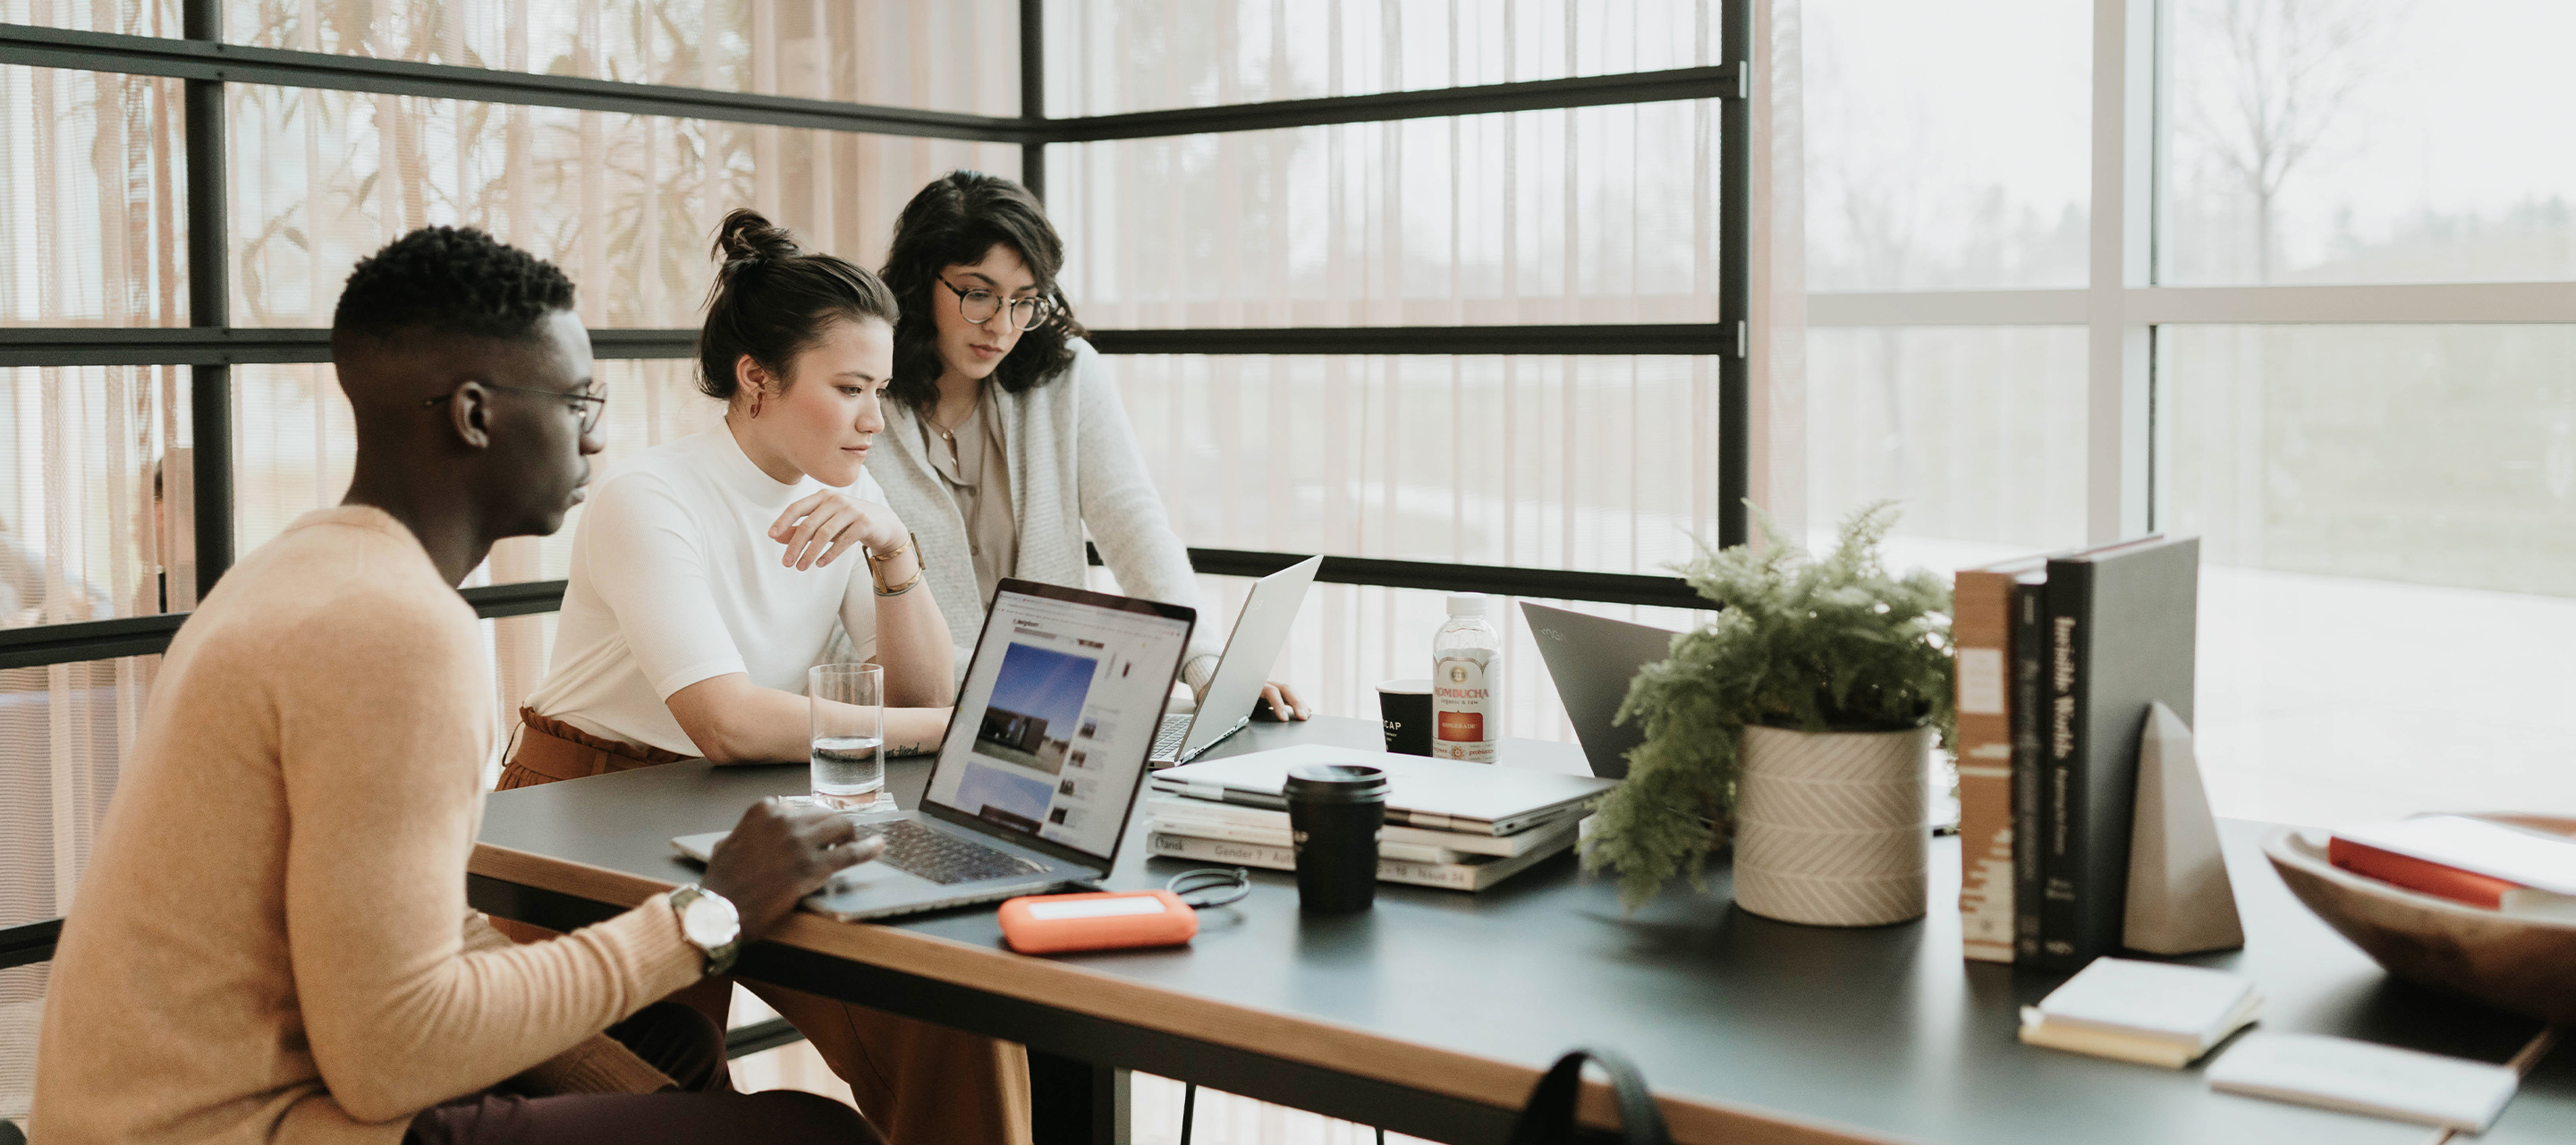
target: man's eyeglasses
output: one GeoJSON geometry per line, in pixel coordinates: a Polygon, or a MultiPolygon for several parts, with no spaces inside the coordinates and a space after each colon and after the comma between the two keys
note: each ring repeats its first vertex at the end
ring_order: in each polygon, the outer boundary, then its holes
{"type": "MultiPolygon", "coordinates": [[[[584,392],[570,392],[511,386],[483,382],[484,388],[555,398],[566,401],[569,409],[579,422],[579,432],[586,435],[595,430],[604,410],[606,396],[584,392]]],[[[423,408],[433,407],[451,399],[452,393],[429,398],[422,403],[423,408]]]]}
{"type": "MultiPolygon", "coordinates": [[[[994,292],[981,288],[961,289],[940,278],[940,283],[956,296],[960,315],[971,323],[984,324],[1005,309],[1004,300],[994,292]]],[[[1009,322],[1013,329],[1023,331],[1034,329],[1051,319],[1055,308],[1052,300],[1042,297],[1022,297],[1008,300],[1009,322]]]]}

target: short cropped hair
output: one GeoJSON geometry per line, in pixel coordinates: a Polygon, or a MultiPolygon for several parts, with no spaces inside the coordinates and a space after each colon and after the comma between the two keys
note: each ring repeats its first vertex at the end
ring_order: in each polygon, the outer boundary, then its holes
{"type": "Polygon", "coordinates": [[[415,332],[514,340],[534,338],[549,313],[574,307],[574,285],[557,266],[473,228],[436,226],[414,229],[358,263],[347,280],[333,316],[333,335],[384,338],[415,332]]]}

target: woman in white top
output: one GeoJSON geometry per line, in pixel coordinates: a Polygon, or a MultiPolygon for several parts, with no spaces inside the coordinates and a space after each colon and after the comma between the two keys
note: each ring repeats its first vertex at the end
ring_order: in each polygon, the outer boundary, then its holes
{"type": "MultiPolygon", "coordinates": [[[[886,669],[889,746],[934,744],[945,726],[953,673],[951,640],[933,594],[915,591],[922,572],[907,530],[862,466],[884,426],[877,397],[889,378],[894,301],[873,275],[834,257],[800,254],[788,234],[747,210],[729,215],[718,242],[725,261],[700,341],[702,391],[727,403],[723,427],[647,449],[597,486],[575,531],[571,567],[549,677],[528,699],[528,714],[637,751],[628,759],[650,762],[652,752],[703,756],[718,764],[804,760],[808,753],[805,677],[839,621],[851,635],[854,656],[886,669]]],[[[504,788],[535,780],[518,757],[538,761],[524,732],[504,788]]],[[[529,733],[560,734],[528,719],[529,733]]]]}
{"type": "MultiPolygon", "coordinates": [[[[747,209],[728,215],[716,241],[722,265],[699,342],[702,392],[727,404],[723,427],[647,449],[593,489],[578,527],[550,673],[528,703],[500,785],[503,789],[702,756],[719,765],[807,759],[806,673],[840,625],[851,637],[854,656],[885,667],[888,750],[933,748],[947,725],[954,680],[951,633],[924,581],[920,550],[862,467],[885,427],[878,399],[891,374],[894,297],[872,274],[832,255],[801,253],[790,235],[747,209]]],[[[752,988],[805,1032],[891,1142],[1026,1141],[1026,1057],[1017,1047],[769,986],[752,988]]],[[[683,995],[721,1020],[731,986],[683,995]]]]}
{"type": "MultiPolygon", "coordinates": [[[[959,170],[930,183],[901,212],[882,276],[901,306],[881,456],[871,466],[893,508],[919,532],[931,588],[959,648],[971,648],[996,582],[1006,576],[1078,587],[1085,582],[1085,533],[1128,595],[1197,607],[1200,598],[1186,551],[1171,528],[1111,379],[1054,282],[1063,262],[1063,244],[1034,196],[1010,179],[959,170]]],[[[1181,676],[1203,694],[1220,650],[1224,626],[1205,616],[1181,676]]],[[[1256,716],[1304,719],[1306,712],[1287,685],[1266,686],[1256,716]]]]}

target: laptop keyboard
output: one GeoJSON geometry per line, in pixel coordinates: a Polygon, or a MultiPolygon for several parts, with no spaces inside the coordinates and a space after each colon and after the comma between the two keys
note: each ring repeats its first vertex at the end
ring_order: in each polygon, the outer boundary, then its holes
{"type": "Polygon", "coordinates": [[[1176,761],[1185,742],[1191,725],[1192,716],[1188,714],[1174,714],[1165,716],[1149,754],[1149,761],[1176,761]]]}
{"type": "Polygon", "coordinates": [[[909,819],[880,824],[860,824],[860,839],[883,835],[887,848],[877,861],[942,885],[1032,874],[1044,869],[1031,861],[928,827],[909,819]]]}

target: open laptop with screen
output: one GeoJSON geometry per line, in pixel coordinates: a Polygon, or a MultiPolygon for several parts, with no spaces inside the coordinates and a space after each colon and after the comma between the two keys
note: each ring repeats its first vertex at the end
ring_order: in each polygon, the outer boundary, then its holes
{"type": "Polygon", "coordinates": [[[1246,726],[1323,559],[1314,555],[1262,578],[1250,591],[1202,700],[1194,712],[1166,715],[1149,760],[1155,769],[1189,762],[1246,726]]]}
{"type": "MultiPolygon", "coordinates": [[[[1111,870],[1146,769],[1146,759],[1196,619],[1191,608],[1005,578],[996,590],[919,810],[861,821],[862,837],[884,834],[888,848],[878,860],[851,869],[804,901],[809,909],[843,920],[867,919],[1001,899],[1098,879],[1111,870]]],[[[674,838],[680,852],[703,862],[726,831],[674,838]]]]}

